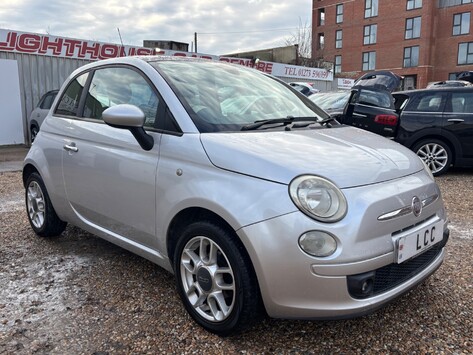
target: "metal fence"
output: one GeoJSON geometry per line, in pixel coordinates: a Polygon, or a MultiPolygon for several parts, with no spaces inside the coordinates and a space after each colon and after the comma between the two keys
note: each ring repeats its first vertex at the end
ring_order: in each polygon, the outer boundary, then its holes
{"type": "Polygon", "coordinates": [[[90,62],[89,60],[64,58],[56,57],[33,55],[0,51],[0,60],[5,59],[16,60],[18,64],[22,107],[25,142],[29,141],[27,122],[27,118],[35,107],[43,94],[50,90],[59,89],[67,77],[76,69],[81,66],[90,62]]]}

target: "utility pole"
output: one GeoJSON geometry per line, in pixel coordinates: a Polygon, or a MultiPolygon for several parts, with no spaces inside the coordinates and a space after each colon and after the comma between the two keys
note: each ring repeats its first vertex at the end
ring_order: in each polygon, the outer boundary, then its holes
{"type": "Polygon", "coordinates": [[[197,53],[198,52],[197,47],[197,32],[195,32],[194,35],[194,47],[195,51],[193,52],[197,53]]]}

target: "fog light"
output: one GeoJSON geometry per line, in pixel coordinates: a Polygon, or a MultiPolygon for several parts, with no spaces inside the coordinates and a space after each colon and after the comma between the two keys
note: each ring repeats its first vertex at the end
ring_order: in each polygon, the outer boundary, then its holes
{"type": "Polygon", "coordinates": [[[337,243],[334,237],[326,232],[318,231],[311,231],[302,235],[299,239],[299,244],[302,250],[307,253],[313,256],[320,257],[326,257],[331,255],[335,252],[337,247],[337,243]]]}

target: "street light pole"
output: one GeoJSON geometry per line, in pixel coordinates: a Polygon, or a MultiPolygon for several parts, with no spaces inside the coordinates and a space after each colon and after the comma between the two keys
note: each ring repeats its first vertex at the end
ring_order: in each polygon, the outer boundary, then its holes
{"type": "Polygon", "coordinates": [[[194,35],[194,45],[195,53],[196,53],[198,52],[197,47],[197,32],[195,32],[194,35]]]}

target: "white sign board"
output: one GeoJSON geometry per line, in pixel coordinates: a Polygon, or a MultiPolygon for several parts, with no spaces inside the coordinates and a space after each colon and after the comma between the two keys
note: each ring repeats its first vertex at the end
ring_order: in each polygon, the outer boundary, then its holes
{"type": "Polygon", "coordinates": [[[25,144],[24,135],[20,93],[18,65],[16,60],[12,60],[0,59],[0,141],[0,145],[6,145],[25,144]]]}
{"type": "Polygon", "coordinates": [[[352,88],[354,84],[355,80],[354,79],[338,78],[338,89],[343,89],[348,90],[352,88]]]}

